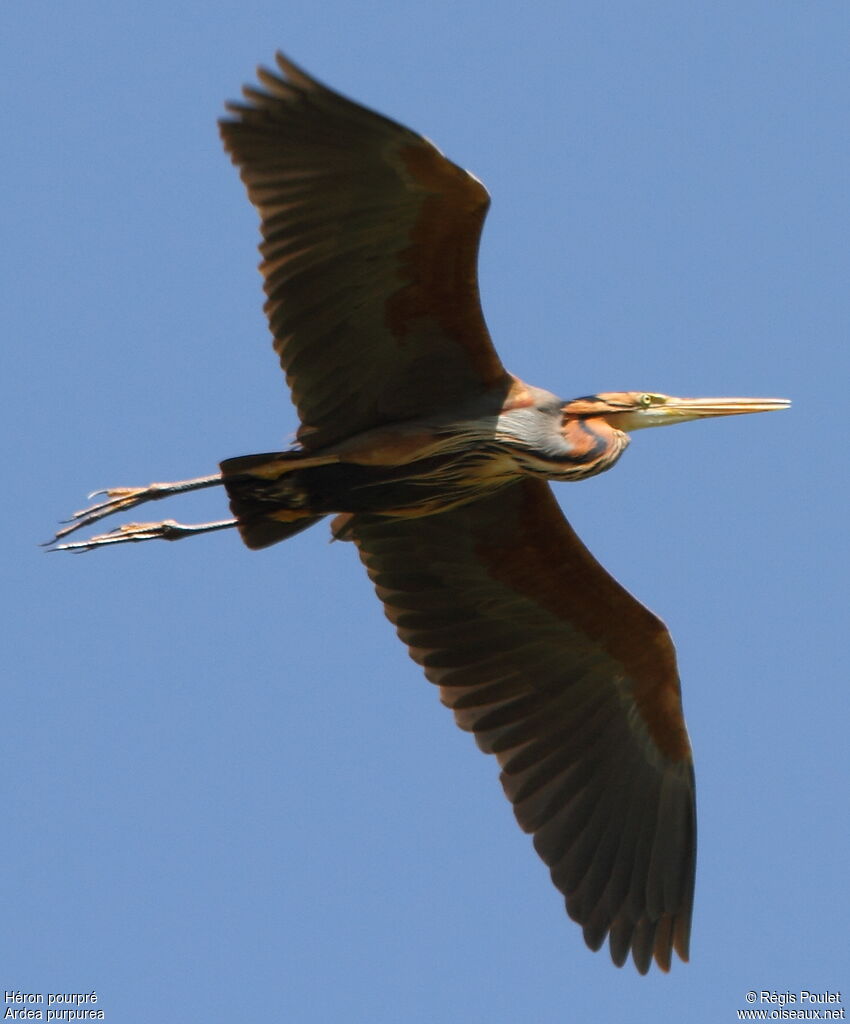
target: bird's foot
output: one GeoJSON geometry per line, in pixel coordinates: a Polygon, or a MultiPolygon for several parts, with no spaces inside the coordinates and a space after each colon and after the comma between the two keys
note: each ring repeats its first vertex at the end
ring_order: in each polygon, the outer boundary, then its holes
{"type": "Polygon", "coordinates": [[[173,520],[145,523],[131,523],[123,524],[112,531],[83,540],[59,544],[55,543],[63,534],[58,534],[54,541],[50,542],[50,550],[58,550],[85,551],[100,547],[121,543],[136,542],[158,539],[173,541],[189,536],[234,527],[238,521],[234,519],[200,524],[182,524],[173,520]]]}

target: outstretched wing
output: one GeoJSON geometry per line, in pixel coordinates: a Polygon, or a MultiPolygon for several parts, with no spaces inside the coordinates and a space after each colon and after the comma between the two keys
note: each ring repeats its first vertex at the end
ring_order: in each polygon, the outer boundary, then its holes
{"type": "Polygon", "coordinates": [[[490,198],[480,182],[444,157],[430,141],[324,87],[278,53],[282,77],[261,68],[257,73],[265,90],[245,88],[247,103],[227,105],[234,118],[221,121],[221,135],[261,216],[265,310],[302,424],[298,437],[306,447],[317,448],[381,424],[419,416],[487,389],[508,387],[505,372],[489,338],[480,307],[476,267],[479,236],[490,198]]]}
{"type": "Polygon", "coordinates": [[[669,969],[672,949],[687,960],[695,868],[695,791],[690,747],[683,717],[674,648],[664,625],[616,582],[591,556],[564,518],[547,484],[528,478],[484,500],[437,515],[410,520],[355,516],[347,525],[391,621],[462,728],[473,732],[481,749],[499,758],[502,783],[521,827],[534,835],[534,844],[591,948],[598,949],[608,934],[612,959],[621,966],[631,952],[638,970],[646,972],[653,956],[664,970],[669,969]]]}

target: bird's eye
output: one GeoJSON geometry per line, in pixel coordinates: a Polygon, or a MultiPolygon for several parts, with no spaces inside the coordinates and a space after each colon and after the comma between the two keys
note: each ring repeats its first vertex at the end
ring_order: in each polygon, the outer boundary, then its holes
{"type": "Polygon", "coordinates": [[[653,396],[649,394],[645,393],[639,396],[638,401],[640,405],[644,407],[648,407],[652,405],[653,400],[653,396]]]}

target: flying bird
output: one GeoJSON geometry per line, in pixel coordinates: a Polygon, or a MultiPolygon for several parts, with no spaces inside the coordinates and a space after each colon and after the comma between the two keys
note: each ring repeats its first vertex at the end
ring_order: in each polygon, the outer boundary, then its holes
{"type": "Polygon", "coordinates": [[[673,645],[666,627],[612,578],[585,548],[560,511],[548,481],[577,481],[611,468],[623,453],[634,430],[704,418],[782,409],[785,399],[679,398],[648,392],[601,393],[565,401],[506,372],[491,341],[480,308],[476,263],[489,195],[479,180],[447,159],[428,139],[333,92],[279,54],[278,73],[259,69],[260,88],[248,87],[220,124],[222,138],[261,217],[265,312],[301,423],[292,450],[227,459],[216,474],[180,482],[106,490],[102,501],[75,514],[53,543],[75,551],[153,539],[172,540],[236,526],[248,548],[265,548],[333,515],[332,536],[354,543],[397,632],[462,727],[499,760],[504,791],[592,950],[607,942],[617,966],[631,955],[638,970],[669,969],[673,951],[688,960],[696,850],[694,776],[673,645]],[[210,523],[130,523],[87,540],[57,543],[73,531],[148,501],[223,484],[234,518],[210,523]]]}

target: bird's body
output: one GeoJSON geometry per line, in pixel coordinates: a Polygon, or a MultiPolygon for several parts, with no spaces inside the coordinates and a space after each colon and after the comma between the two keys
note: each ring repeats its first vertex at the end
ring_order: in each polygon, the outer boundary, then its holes
{"type": "Polygon", "coordinates": [[[373,514],[396,518],[414,518],[441,512],[487,496],[527,476],[561,480],[579,480],[611,467],[630,441],[628,435],[598,416],[573,416],[564,411],[569,405],[543,389],[531,388],[514,378],[506,394],[488,392],[457,408],[367,431],[317,451],[296,450],[259,456],[240,457],[222,462],[223,479],[244,540],[251,547],[263,547],[287,536],[305,520],[328,513],[373,514]]]}
{"type": "Polygon", "coordinates": [[[301,421],[295,448],[286,451],[227,459],[217,474],[178,483],[108,490],[105,500],[77,514],[56,539],[116,512],[185,491],[224,484],[235,519],[206,524],[132,523],[89,540],[58,545],[78,550],[149,539],[172,539],[237,526],[248,547],[264,548],[334,514],[333,535],[354,542],[399,635],[463,728],[500,761],[505,793],[594,950],[607,938],[617,965],[630,955],[643,973],[653,960],[668,970],[673,950],[687,960],[695,868],[695,812],[693,771],[673,646],[664,624],[626,592],[590,555],[565,520],[546,481],[577,481],[614,466],[636,428],[781,408],[788,403],[774,399],[681,399],[645,392],[604,393],[566,401],[508,374],[494,349],[481,314],[476,275],[477,243],[489,200],[482,183],[446,159],[427,139],[328,90],[279,55],[280,75],[259,71],[265,90],[245,89],[247,104],[234,104],[221,132],[261,217],[266,313],[301,421]]]}

